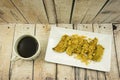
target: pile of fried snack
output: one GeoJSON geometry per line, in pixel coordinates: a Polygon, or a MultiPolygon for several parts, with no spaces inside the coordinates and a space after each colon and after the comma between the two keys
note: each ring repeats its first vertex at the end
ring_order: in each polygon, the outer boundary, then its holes
{"type": "Polygon", "coordinates": [[[75,58],[80,60],[86,64],[90,63],[90,61],[100,62],[102,58],[104,51],[104,49],[102,45],[98,44],[98,39],[96,38],[92,39],[85,37],[87,36],[82,36],[75,34],[74,34],[70,36],[65,34],[66,35],[63,35],[61,39],[57,45],[53,48],[53,50],[59,53],[67,52],[65,53],[68,54],[70,56],[75,56],[75,58]]]}

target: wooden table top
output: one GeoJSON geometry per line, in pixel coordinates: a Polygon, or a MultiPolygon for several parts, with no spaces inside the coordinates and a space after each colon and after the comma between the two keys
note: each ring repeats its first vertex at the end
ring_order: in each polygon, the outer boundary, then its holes
{"type": "Polygon", "coordinates": [[[112,24],[58,24],[55,26],[60,27],[68,28],[86,31],[96,32],[105,34],[109,34],[113,35],[112,51],[111,68],[110,72],[105,72],[97,71],[86,69],[68,66],[57,64],[45,62],[44,59],[46,51],[47,44],[50,30],[51,27],[43,24],[2,24],[0,26],[0,80],[120,80],[120,40],[120,25],[118,24],[116,24],[117,27],[113,26],[115,30],[113,30],[112,24]],[[13,49],[14,43],[17,38],[24,34],[28,34],[37,36],[41,43],[41,54],[37,59],[30,61],[20,60],[22,59],[15,61],[11,61],[11,59],[15,54],[14,50],[13,49]]]}

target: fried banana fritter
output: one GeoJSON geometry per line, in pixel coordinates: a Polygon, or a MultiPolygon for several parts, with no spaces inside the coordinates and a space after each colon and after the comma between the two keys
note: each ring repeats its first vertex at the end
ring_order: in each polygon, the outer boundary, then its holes
{"type": "Polygon", "coordinates": [[[104,51],[104,49],[102,45],[98,44],[96,43],[98,43],[98,39],[96,38],[93,39],[89,38],[87,40],[86,36],[80,36],[76,34],[75,34],[71,36],[67,35],[63,35],[60,41],[57,45],[57,46],[52,49],[55,51],[61,53],[66,51],[66,55],[67,54],[70,56],[76,55],[76,57],[74,58],[78,59],[87,64],[91,61],[95,61],[97,62],[101,61],[104,51]]]}
{"type": "Polygon", "coordinates": [[[57,46],[53,48],[53,50],[60,53],[64,52],[67,48],[68,42],[70,38],[68,35],[63,35],[60,41],[57,45],[57,46]]]}
{"type": "Polygon", "coordinates": [[[103,46],[99,44],[96,46],[96,47],[95,51],[94,51],[92,60],[98,62],[100,62],[101,61],[104,50],[103,46]]]}
{"type": "Polygon", "coordinates": [[[66,52],[70,57],[73,53],[80,54],[81,50],[81,47],[83,43],[85,36],[79,36],[76,34],[75,34],[71,36],[68,42],[68,46],[66,50],[66,52]]]}
{"type": "Polygon", "coordinates": [[[88,59],[92,59],[93,56],[92,55],[96,47],[98,40],[99,39],[95,38],[91,41],[90,40],[88,51],[88,59]]]}

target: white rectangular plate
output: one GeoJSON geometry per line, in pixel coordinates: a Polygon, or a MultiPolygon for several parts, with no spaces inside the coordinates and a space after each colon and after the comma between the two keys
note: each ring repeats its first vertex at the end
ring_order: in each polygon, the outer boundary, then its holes
{"type": "Polygon", "coordinates": [[[46,61],[56,63],[68,65],[73,66],[84,68],[86,68],[96,70],[109,72],[110,71],[111,55],[111,51],[112,39],[112,35],[102,34],[90,32],[82,31],[78,30],[68,29],[56,27],[52,27],[51,29],[49,38],[48,43],[47,49],[46,53],[45,58],[46,61]],[[75,34],[87,36],[88,38],[92,38],[92,39],[96,37],[97,37],[99,41],[98,43],[100,43],[105,49],[102,59],[100,62],[89,62],[91,63],[87,65],[79,60],[78,60],[71,56],[68,56],[65,52],[63,53],[58,53],[52,50],[52,48],[56,46],[60,40],[61,38],[64,34],[72,35],[75,34]]]}

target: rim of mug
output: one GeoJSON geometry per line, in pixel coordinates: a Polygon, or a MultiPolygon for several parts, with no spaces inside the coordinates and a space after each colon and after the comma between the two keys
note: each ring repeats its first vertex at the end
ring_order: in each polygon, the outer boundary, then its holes
{"type": "Polygon", "coordinates": [[[27,60],[34,60],[38,55],[39,57],[40,51],[40,46],[41,48],[39,40],[36,38],[37,37],[32,35],[26,34],[24,35],[23,35],[18,38],[17,39],[15,43],[14,48],[16,56],[22,59],[27,60]],[[19,44],[20,40],[21,40],[26,37],[30,37],[34,38],[37,42],[38,44],[38,48],[36,52],[33,56],[27,58],[20,56],[17,50],[18,42],[19,44]]]}

